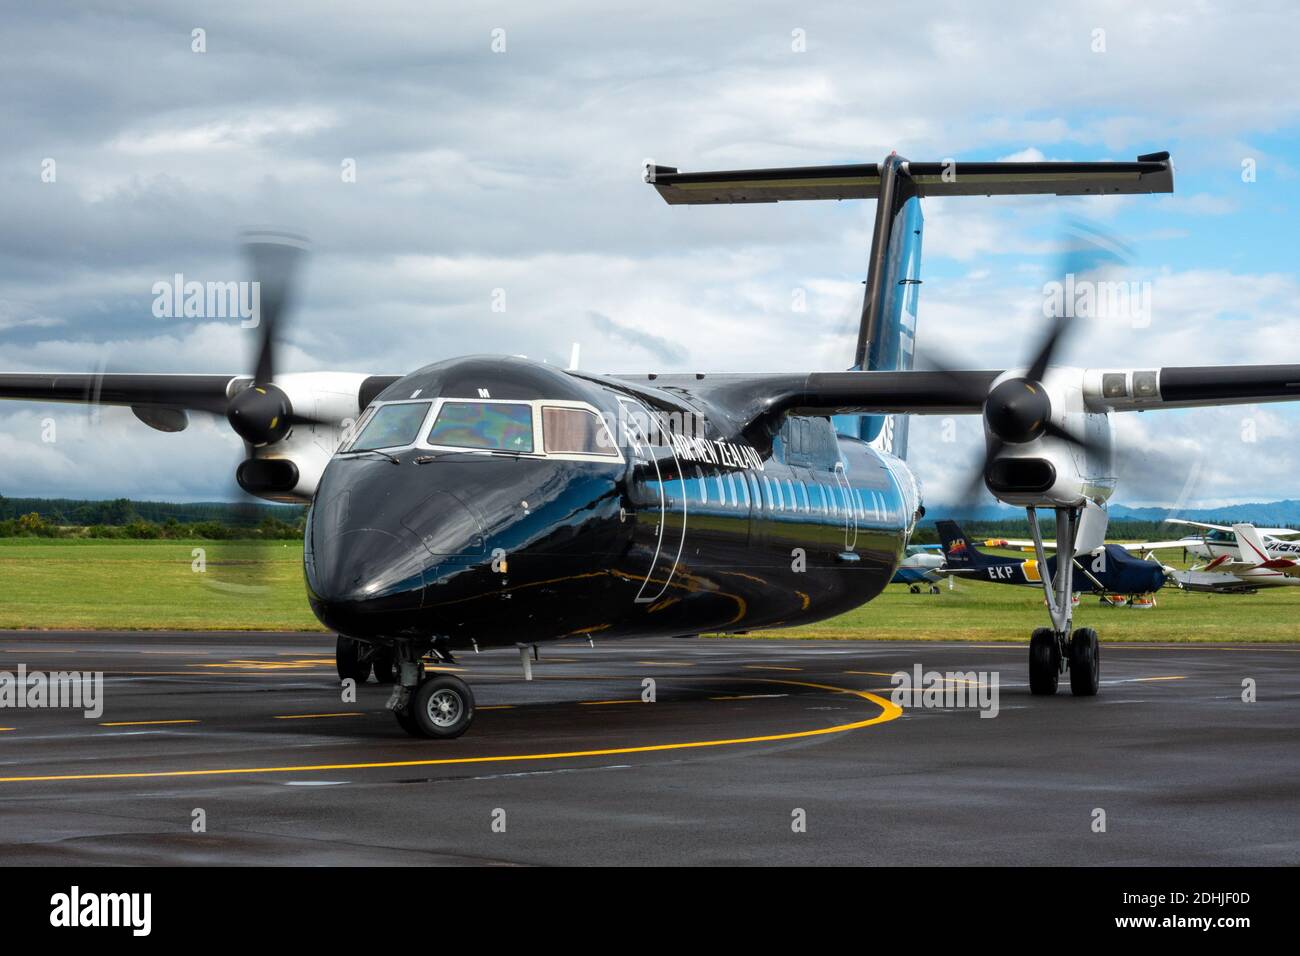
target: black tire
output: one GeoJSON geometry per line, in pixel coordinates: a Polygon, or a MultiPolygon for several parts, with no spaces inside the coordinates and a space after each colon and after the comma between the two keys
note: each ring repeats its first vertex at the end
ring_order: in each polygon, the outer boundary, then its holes
{"type": "Polygon", "coordinates": [[[412,697],[409,713],[417,735],[437,739],[450,739],[458,737],[468,729],[474,718],[474,700],[472,692],[466,683],[453,675],[445,674],[435,674],[423,681],[412,697]]]}
{"type": "Polygon", "coordinates": [[[1049,628],[1039,628],[1034,630],[1031,637],[1029,661],[1030,691],[1035,695],[1054,695],[1058,688],[1060,669],[1060,649],[1054,632],[1049,628]]]}
{"type": "Polygon", "coordinates": [[[403,711],[393,711],[394,716],[399,726],[407,733],[413,736],[421,737],[423,736],[417,728],[409,710],[403,711]]]}
{"type": "Polygon", "coordinates": [[[392,648],[382,647],[377,646],[372,655],[372,663],[375,679],[380,684],[393,684],[396,679],[396,654],[392,648]]]}
{"type": "Polygon", "coordinates": [[[909,592],[913,594],[917,594],[921,592],[918,586],[914,584],[911,585],[909,585],[909,592]]]}
{"type": "Polygon", "coordinates": [[[1091,628],[1082,628],[1074,631],[1069,647],[1069,667],[1071,691],[1076,696],[1096,696],[1099,690],[1100,646],[1097,632],[1091,628]]]}
{"type": "Polygon", "coordinates": [[[340,681],[352,678],[359,684],[365,683],[370,674],[372,665],[369,647],[355,640],[339,635],[336,642],[336,668],[340,681]]]}

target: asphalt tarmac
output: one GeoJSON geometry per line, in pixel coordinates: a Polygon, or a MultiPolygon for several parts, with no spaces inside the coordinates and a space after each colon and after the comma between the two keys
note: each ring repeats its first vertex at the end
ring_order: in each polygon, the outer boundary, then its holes
{"type": "Polygon", "coordinates": [[[103,710],[0,708],[0,862],[8,865],[219,864],[809,864],[895,866],[947,864],[1294,864],[1300,861],[1300,645],[1103,645],[1102,693],[1095,698],[1029,696],[1024,645],[707,640],[545,646],[527,684],[513,650],[465,656],[456,671],[473,686],[479,710],[469,734],[451,742],[407,738],[384,708],[389,689],[370,682],[344,702],[334,670],[332,638],[321,634],[0,632],[0,672],[103,671],[103,710]],[[920,664],[960,699],[891,701],[891,674],[920,664]],[[997,702],[996,718],[980,713],[976,691],[997,702]],[[1243,681],[1254,681],[1257,700],[1243,701],[1243,681]]]}

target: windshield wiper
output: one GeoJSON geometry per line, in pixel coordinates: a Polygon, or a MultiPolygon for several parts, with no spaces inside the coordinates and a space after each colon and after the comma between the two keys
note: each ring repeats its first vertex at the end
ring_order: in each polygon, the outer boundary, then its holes
{"type": "Polygon", "coordinates": [[[363,449],[350,452],[350,454],[372,454],[381,456],[396,465],[401,465],[401,460],[393,454],[377,449],[363,449]]]}

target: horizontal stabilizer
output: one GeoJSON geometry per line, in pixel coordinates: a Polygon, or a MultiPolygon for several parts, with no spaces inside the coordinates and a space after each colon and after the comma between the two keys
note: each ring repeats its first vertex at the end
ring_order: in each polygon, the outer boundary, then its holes
{"type": "MultiPolygon", "coordinates": [[[[1144,155],[1132,162],[902,162],[899,172],[911,181],[918,196],[976,196],[1040,194],[1069,196],[1078,195],[1169,193],[1173,192],[1173,169],[1167,152],[1144,155]]],[[[708,204],[755,203],[819,199],[834,200],[879,198],[882,163],[857,164],[683,173],[674,167],[647,165],[645,178],[669,204],[708,204]]]]}

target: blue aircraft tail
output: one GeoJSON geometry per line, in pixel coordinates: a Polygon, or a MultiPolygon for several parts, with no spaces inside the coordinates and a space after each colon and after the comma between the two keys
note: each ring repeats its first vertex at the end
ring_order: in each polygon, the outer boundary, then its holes
{"type": "MultiPolygon", "coordinates": [[[[918,195],[909,180],[900,176],[895,186],[891,176],[891,188],[883,189],[879,200],[863,309],[853,370],[885,371],[910,370],[913,366],[923,227],[923,216],[918,195]]],[[[880,450],[906,458],[909,419],[902,415],[843,416],[834,418],[837,432],[867,441],[880,450]]]]}
{"type": "Polygon", "coordinates": [[[942,549],[948,566],[956,568],[983,568],[1005,563],[1005,559],[997,559],[980,551],[968,538],[956,522],[949,520],[939,520],[936,524],[942,544],[942,549]]]}

